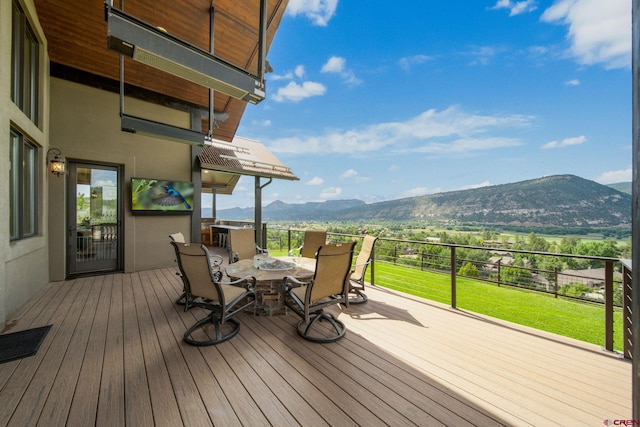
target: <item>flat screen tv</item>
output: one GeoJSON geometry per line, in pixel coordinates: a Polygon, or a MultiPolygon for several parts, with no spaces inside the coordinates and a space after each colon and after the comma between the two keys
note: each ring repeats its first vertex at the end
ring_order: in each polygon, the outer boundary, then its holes
{"type": "Polygon", "coordinates": [[[194,187],[193,183],[189,182],[143,178],[132,178],[131,183],[131,199],[132,213],[137,214],[162,213],[189,213],[193,212],[193,207],[194,187]]]}

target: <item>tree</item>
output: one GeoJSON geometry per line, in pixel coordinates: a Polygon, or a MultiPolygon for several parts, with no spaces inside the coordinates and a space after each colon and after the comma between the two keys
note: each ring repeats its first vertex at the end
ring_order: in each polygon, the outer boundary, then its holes
{"type": "Polygon", "coordinates": [[[529,286],[531,282],[532,274],[530,270],[522,268],[512,267],[502,267],[500,280],[505,283],[529,286]]]}
{"type": "MultiPolygon", "coordinates": [[[[598,257],[602,257],[617,258],[619,255],[619,251],[615,240],[607,240],[605,241],[593,241],[581,242],[577,244],[575,249],[574,254],[584,255],[598,257]]],[[[573,259],[570,267],[576,269],[599,268],[603,266],[603,261],[584,259],[573,259]]]]}
{"type": "Polygon", "coordinates": [[[531,232],[529,235],[527,244],[528,250],[538,252],[548,252],[550,244],[543,238],[536,236],[534,232],[531,232]]]}
{"type": "Polygon", "coordinates": [[[577,298],[581,298],[592,290],[585,284],[581,282],[573,282],[568,284],[561,287],[558,292],[559,294],[577,298]]]}
{"type": "Polygon", "coordinates": [[[580,243],[580,238],[573,236],[568,237],[563,237],[558,247],[559,253],[569,254],[573,254],[577,245],[580,243]]]}
{"type": "Polygon", "coordinates": [[[479,272],[477,268],[473,263],[469,262],[467,262],[459,269],[458,274],[462,276],[473,277],[479,277],[479,272]]]}

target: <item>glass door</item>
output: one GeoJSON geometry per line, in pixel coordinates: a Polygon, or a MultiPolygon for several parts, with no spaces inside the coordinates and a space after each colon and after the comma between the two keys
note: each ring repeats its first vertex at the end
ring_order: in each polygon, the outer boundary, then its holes
{"type": "Polygon", "coordinates": [[[68,275],[122,270],[122,237],[121,224],[122,212],[120,167],[95,164],[90,164],[70,162],[67,195],[67,218],[68,230],[67,251],[68,275]]]}

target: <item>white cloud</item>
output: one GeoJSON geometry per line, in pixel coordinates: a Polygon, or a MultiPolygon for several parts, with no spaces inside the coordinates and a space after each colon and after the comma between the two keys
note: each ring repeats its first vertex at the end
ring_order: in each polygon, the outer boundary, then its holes
{"type": "Polygon", "coordinates": [[[349,169],[340,175],[340,179],[345,179],[353,177],[355,177],[358,173],[357,171],[353,169],[349,169]]]}
{"type": "Polygon", "coordinates": [[[593,180],[602,184],[609,184],[623,182],[632,182],[632,168],[629,168],[621,170],[604,172],[598,177],[593,180]]]}
{"type": "Polygon", "coordinates": [[[580,85],[580,81],[577,79],[573,79],[565,82],[565,85],[570,86],[576,86],[580,85]]]}
{"type": "Polygon", "coordinates": [[[410,189],[403,192],[399,195],[399,198],[415,197],[425,195],[434,192],[425,187],[415,187],[417,188],[410,189]]]}
{"type": "Polygon", "coordinates": [[[325,189],[320,193],[320,198],[323,199],[331,199],[336,198],[340,196],[343,190],[339,187],[329,187],[325,189]]]}
{"type": "Polygon", "coordinates": [[[297,65],[293,71],[289,71],[284,74],[269,74],[269,80],[272,81],[287,80],[291,80],[295,78],[293,77],[303,78],[305,74],[305,67],[302,65],[297,65]]]}
{"type": "Polygon", "coordinates": [[[301,83],[303,84],[301,85],[295,82],[290,82],[284,87],[278,88],[277,92],[272,97],[273,101],[280,102],[287,101],[298,102],[304,99],[314,96],[320,96],[326,94],[326,87],[320,83],[309,81],[301,83]]]}
{"type": "Polygon", "coordinates": [[[484,134],[500,132],[506,128],[520,128],[530,126],[534,117],[520,115],[488,116],[466,113],[455,107],[440,111],[433,109],[425,111],[417,116],[401,122],[389,122],[370,125],[363,128],[329,132],[323,135],[284,138],[265,142],[273,152],[298,154],[309,153],[327,154],[332,153],[354,154],[359,153],[369,153],[385,149],[392,149],[396,152],[405,151],[435,152],[444,154],[493,149],[500,147],[521,145],[518,139],[484,134]]]}
{"type": "Polygon", "coordinates": [[[316,176],[314,177],[306,183],[306,185],[311,186],[315,186],[324,184],[324,180],[321,178],[316,176]]]}
{"type": "Polygon", "coordinates": [[[333,56],[321,67],[321,72],[326,73],[340,73],[344,71],[345,67],[346,60],[341,57],[333,56]]]}
{"type": "Polygon", "coordinates": [[[402,69],[407,72],[415,65],[418,65],[426,62],[432,59],[431,57],[421,54],[410,56],[400,58],[397,63],[400,67],[402,69]]]}
{"type": "Polygon", "coordinates": [[[512,147],[522,145],[519,140],[512,138],[504,138],[490,137],[488,138],[463,138],[448,142],[432,142],[426,145],[414,148],[408,151],[419,153],[438,154],[449,154],[453,153],[470,154],[474,152],[500,148],[512,147]]]}
{"type": "Polygon", "coordinates": [[[364,183],[372,181],[372,179],[371,177],[361,176],[356,176],[355,178],[355,182],[358,183],[364,183]]]}
{"type": "Polygon", "coordinates": [[[348,84],[353,85],[361,83],[361,80],[356,77],[352,70],[346,68],[346,61],[343,57],[333,56],[322,66],[321,71],[323,73],[332,73],[337,74],[348,84]]]}
{"type": "Polygon", "coordinates": [[[556,0],[554,4],[546,10],[541,17],[542,22],[559,23],[569,26],[567,38],[570,42],[569,55],[576,58],[579,63],[589,65],[602,64],[607,68],[625,68],[630,66],[631,60],[631,0],[556,0]]]}
{"type": "Polygon", "coordinates": [[[289,73],[281,74],[269,74],[269,79],[270,81],[289,80],[293,79],[294,76],[292,72],[287,72],[289,73]]]}
{"type": "Polygon", "coordinates": [[[509,9],[510,13],[509,12],[510,16],[515,16],[527,12],[533,11],[537,9],[537,4],[535,0],[528,0],[512,2],[511,0],[498,0],[497,2],[491,9],[497,10],[498,9],[509,9]]]}
{"type": "Polygon", "coordinates": [[[561,148],[569,146],[578,145],[583,143],[587,140],[585,136],[580,136],[576,137],[566,138],[561,141],[551,141],[547,143],[542,146],[543,149],[557,148],[561,148]]]}
{"type": "Polygon", "coordinates": [[[286,14],[294,17],[298,15],[303,15],[312,21],[314,25],[322,26],[326,26],[331,18],[334,16],[337,6],[339,0],[289,0],[289,2],[286,10],[286,14]]]}
{"type": "Polygon", "coordinates": [[[265,127],[269,127],[272,125],[272,121],[269,119],[264,119],[264,120],[257,121],[259,120],[252,120],[252,125],[255,126],[265,127]]]}
{"type": "Polygon", "coordinates": [[[476,46],[471,48],[465,55],[470,56],[474,58],[470,64],[473,65],[486,65],[490,63],[492,59],[496,57],[503,49],[491,46],[476,46]]]}
{"type": "Polygon", "coordinates": [[[479,183],[475,184],[471,184],[460,187],[458,190],[465,190],[481,188],[484,187],[489,186],[492,184],[488,181],[486,181],[479,183]]]}

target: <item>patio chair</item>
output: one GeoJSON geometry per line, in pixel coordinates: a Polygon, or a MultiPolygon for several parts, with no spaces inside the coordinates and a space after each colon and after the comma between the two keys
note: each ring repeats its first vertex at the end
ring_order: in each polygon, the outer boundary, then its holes
{"type": "Polygon", "coordinates": [[[373,254],[373,250],[377,237],[371,236],[366,236],[363,240],[361,248],[349,277],[349,292],[351,295],[349,299],[349,304],[361,304],[367,302],[368,298],[364,292],[365,284],[365,274],[368,267],[372,260],[373,254]]]}
{"type": "Polygon", "coordinates": [[[209,252],[206,245],[171,242],[175,249],[178,257],[178,265],[184,281],[187,300],[192,306],[201,307],[208,311],[207,316],[199,320],[185,331],[183,339],[186,343],[197,346],[205,346],[218,344],[233,338],[238,332],[241,324],[233,317],[254,303],[256,278],[249,276],[230,282],[221,282],[215,276],[209,261],[209,252]],[[215,337],[211,338],[205,331],[200,330],[213,324],[215,337]]]}
{"type": "MultiPolygon", "coordinates": [[[[223,261],[223,257],[213,254],[215,255],[210,255],[210,262],[213,273],[217,280],[221,280],[223,274],[221,268],[223,261]]],[[[187,301],[187,295],[185,281],[183,276],[180,272],[176,272],[176,275],[180,276],[183,281],[183,287],[184,291],[175,301],[176,304],[185,306],[185,312],[193,305],[187,301]]],[[[169,235],[170,242],[182,243],[186,243],[184,236],[181,232],[177,232],[169,235]]],[[[175,256],[178,257],[177,251],[175,256]]]]}
{"type": "Polygon", "coordinates": [[[327,234],[325,230],[312,230],[310,229],[305,231],[303,245],[298,248],[298,252],[301,257],[310,258],[314,258],[319,247],[326,244],[326,236],[327,234]]]}
{"type": "Polygon", "coordinates": [[[350,271],[355,242],[321,246],[318,250],[316,256],[316,265],[313,278],[308,282],[302,282],[291,276],[286,276],[283,281],[284,289],[290,298],[286,298],[286,305],[302,318],[297,325],[297,331],[300,336],[310,341],[324,343],[333,342],[342,338],[346,332],[345,324],[331,314],[324,311],[326,307],[336,304],[348,304],[347,296],[349,288],[348,275],[350,271]],[[330,327],[323,328],[317,324],[325,320],[328,321],[330,327]]]}
{"type": "Polygon", "coordinates": [[[255,230],[251,228],[243,228],[239,229],[229,229],[229,236],[228,248],[229,252],[229,265],[243,259],[252,259],[257,254],[262,253],[266,254],[266,251],[256,245],[255,236],[255,230]]]}

